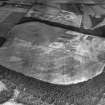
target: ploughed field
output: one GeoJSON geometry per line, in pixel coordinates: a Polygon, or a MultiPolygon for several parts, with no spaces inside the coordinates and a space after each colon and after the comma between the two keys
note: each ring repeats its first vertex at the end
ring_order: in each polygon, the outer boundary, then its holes
{"type": "Polygon", "coordinates": [[[14,71],[19,72],[27,76],[28,76],[44,81],[55,84],[63,84],[61,85],[75,84],[81,82],[86,81],[102,73],[104,68],[105,62],[105,40],[102,38],[84,34],[68,30],[61,28],[54,27],[43,23],[35,22],[29,22],[27,23],[21,24],[14,27],[8,34],[8,40],[0,49],[0,64],[14,71]]]}

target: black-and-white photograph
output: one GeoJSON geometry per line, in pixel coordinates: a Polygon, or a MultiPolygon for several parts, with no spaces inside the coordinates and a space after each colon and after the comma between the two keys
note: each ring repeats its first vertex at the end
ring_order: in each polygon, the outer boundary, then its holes
{"type": "Polygon", "coordinates": [[[105,0],[0,0],[0,105],[105,105],[105,0]]]}

